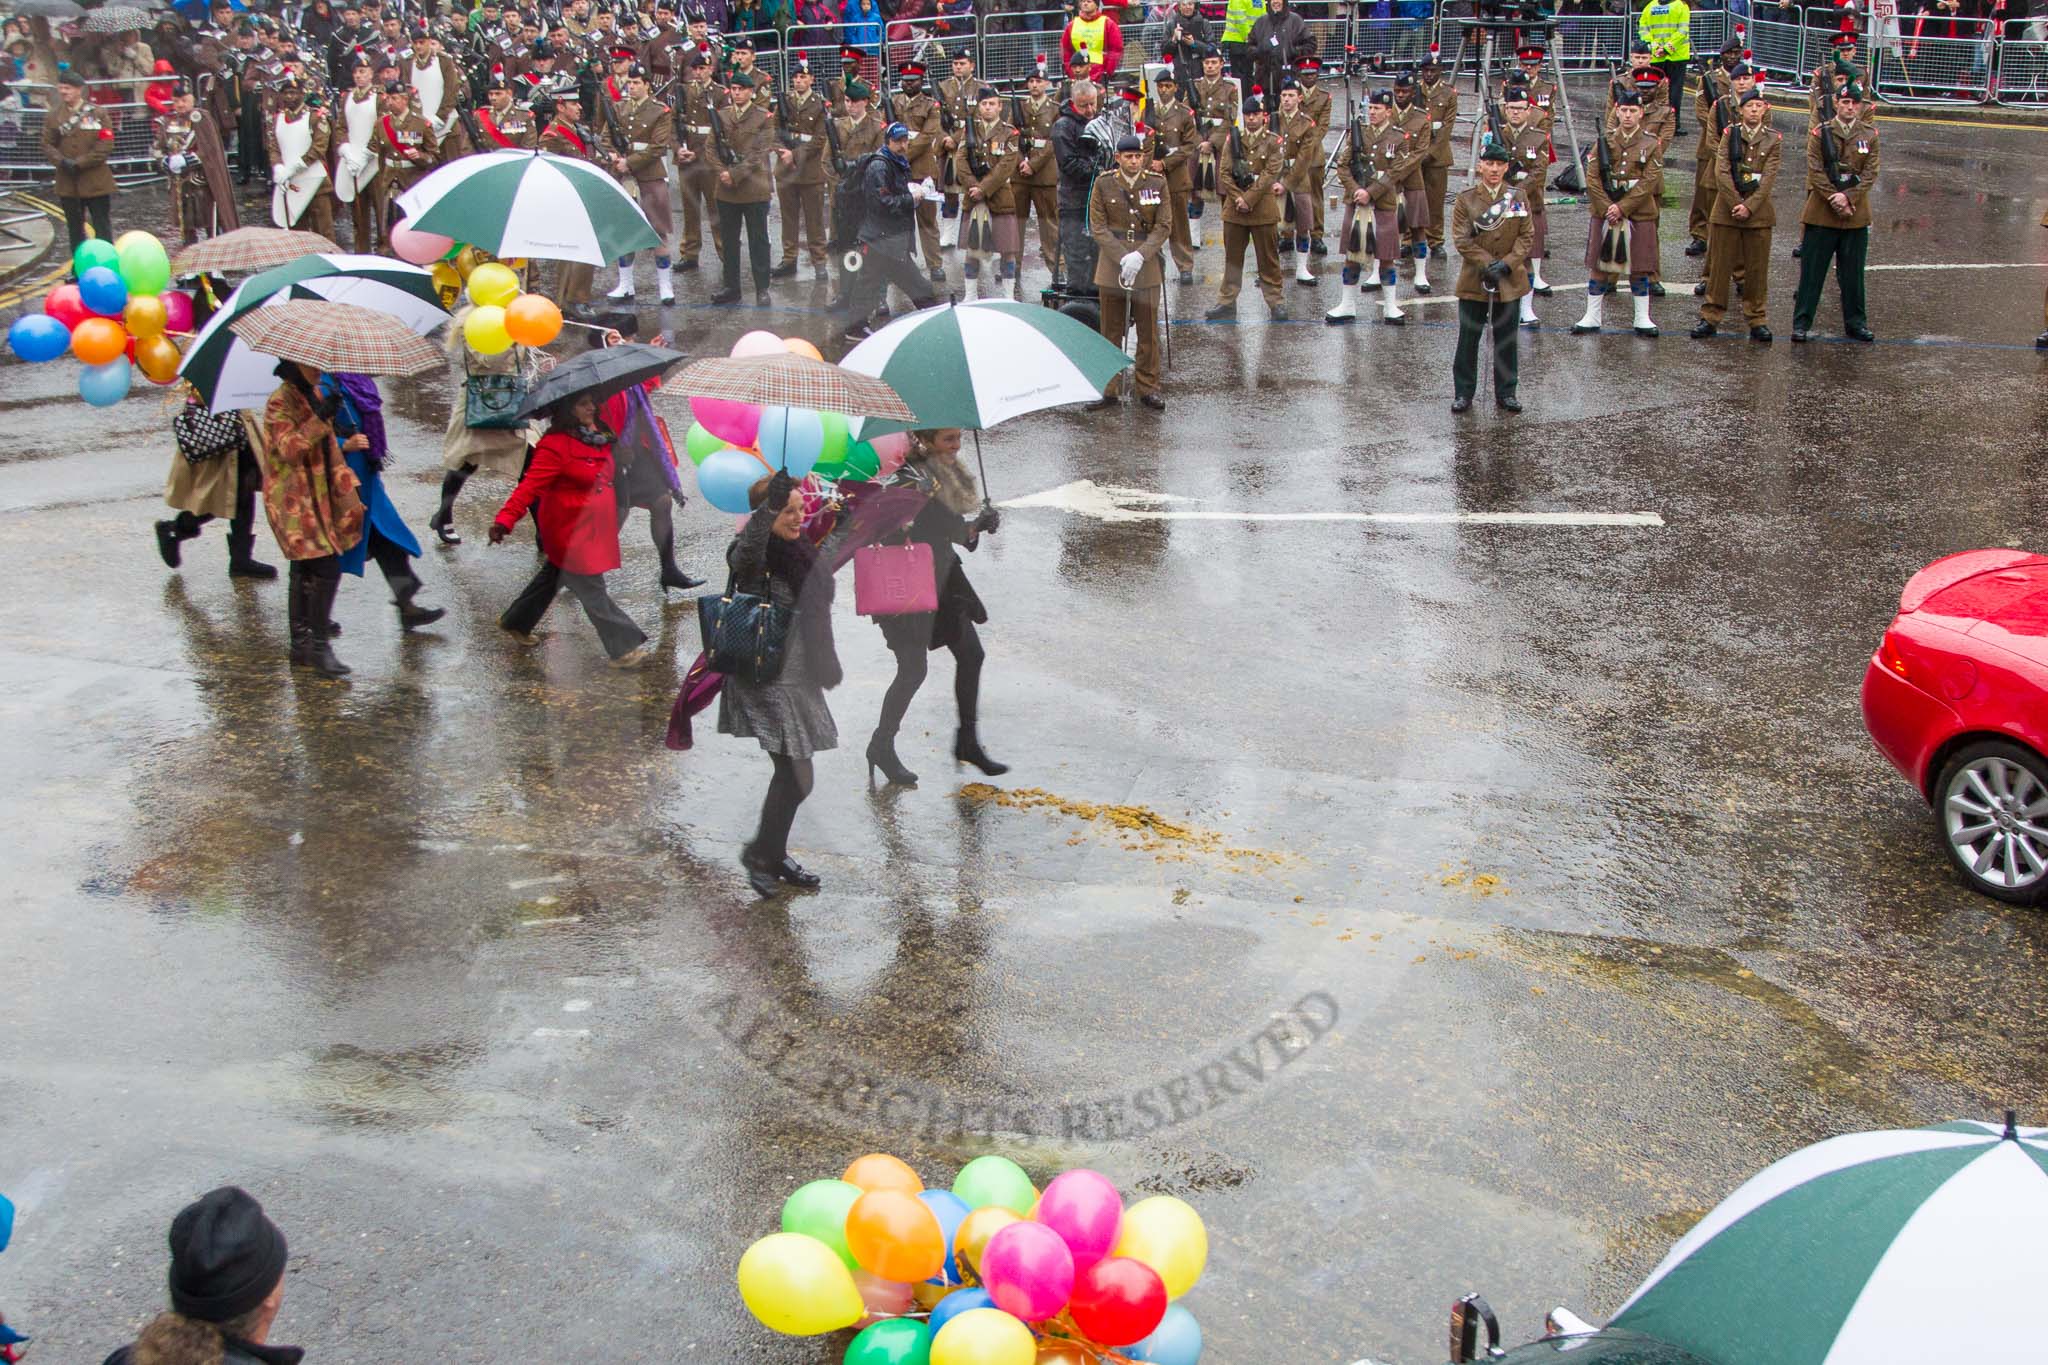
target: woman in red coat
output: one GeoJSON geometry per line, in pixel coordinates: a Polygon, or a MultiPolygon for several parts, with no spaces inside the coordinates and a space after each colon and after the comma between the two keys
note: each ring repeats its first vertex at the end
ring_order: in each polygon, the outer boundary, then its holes
{"type": "Polygon", "coordinates": [[[489,540],[494,545],[503,541],[536,502],[540,544],[548,563],[520,595],[542,594],[549,600],[564,587],[579,601],[597,631],[615,668],[640,665],[648,655],[647,637],[610,597],[602,575],[620,566],[612,445],[615,435],[599,418],[597,399],[582,393],[549,409],[550,429],[536,447],[528,468],[490,527],[489,540]]]}

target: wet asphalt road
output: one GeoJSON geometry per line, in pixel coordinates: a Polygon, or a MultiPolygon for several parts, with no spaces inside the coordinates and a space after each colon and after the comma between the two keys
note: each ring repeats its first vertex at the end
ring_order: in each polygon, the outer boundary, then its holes
{"type": "MultiPolygon", "coordinates": [[[[1482,1288],[1521,1340],[1553,1303],[1608,1313],[1679,1232],[1755,1167],[1827,1133],[2041,1106],[2045,922],[1968,894],[1945,867],[1924,808],[1864,739],[1855,689],[1904,577],[1934,556],[1979,545],[2042,545],[2040,269],[1874,271],[1875,346],[1788,346],[1792,231],[1774,248],[1773,349],[1690,341],[1682,208],[1666,210],[1664,338],[1566,336],[1583,296],[1562,287],[1523,346],[1523,418],[1447,413],[1451,306],[1430,302],[1408,329],[1322,327],[1336,285],[1295,287],[1297,324],[1177,327],[1168,415],[1054,413],[1005,426],[985,443],[995,495],[1021,499],[1085,478],[1211,511],[1655,511],[1663,527],[1099,519],[1043,505],[1014,508],[968,569],[991,610],[983,728],[1008,796],[968,788],[949,762],[951,663],[940,655],[900,746],[921,787],[870,793],[858,755],[889,673],[879,633],[839,603],[841,751],[825,756],[794,841],[827,890],[756,906],[733,862],[768,774],[759,751],[709,733],[685,756],[659,742],[697,627],[680,596],[664,604],[639,517],[614,592],[659,644],[654,667],[615,674],[566,600],[526,651],[493,624],[532,564],[528,547],[483,545],[503,484],[473,482],[459,510],[465,545],[421,564],[441,626],[401,639],[380,582],[347,582],[340,601],[346,687],[285,669],[283,585],[230,584],[216,527],[167,575],[149,537],[170,444],[160,395],[87,410],[69,361],[0,375],[0,727],[10,874],[0,908],[0,1186],[22,1206],[0,1308],[44,1337],[33,1360],[95,1361],[160,1305],[166,1221],[192,1193],[228,1180],[255,1190],[292,1238],[282,1336],[325,1361],[555,1359],[827,1361],[838,1348],[774,1339],[743,1313],[731,1271],[791,1188],[873,1148],[899,1152],[936,1182],[983,1150],[1016,1155],[1039,1179],[1072,1164],[1193,1201],[1214,1237],[1208,1275],[1190,1298],[1218,1362],[1435,1361],[1450,1299],[1482,1288]]],[[[2048,136],[1890,122],[1872,262],[1881,267],[2039,261],[2048,136]]],[[[392,390],[397,502],[424,535],[451,385],[392,390]]],[[[756,324],[827,340],[824,292],[801,281],[775,310],[673,310],[683,348],[711,355],[756,324]]],[[[716,564],[731,521],[697,505],[679,518],[686,565],[716,564]]],[[[1552,279],[1573,285],[1582,215],[1556,209],[1552,279]]],[[[1220,269],[1213,245],[1174,311],[1197,316],[1220,269]]]]}

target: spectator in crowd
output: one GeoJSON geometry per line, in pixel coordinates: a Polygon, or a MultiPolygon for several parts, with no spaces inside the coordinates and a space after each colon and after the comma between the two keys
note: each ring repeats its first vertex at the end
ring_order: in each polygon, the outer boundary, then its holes
{"type": "Polygon", "coordinates": [[[882,13],[876,0],[844,0],[840,16],[842,27],[841,41],[846,45],[870,53],[878,51],[882,40],[882,13]]]}
{"type": "Polygon", "coordinates": [[[1200,75],[1201,52],[1212,42],[1211,25],[1201,13],[1195,0],[1180,0],[1159,23],[1153,45],[1160,59],[1173,63],[1175,77],[1182,91],[1193,91],[1195,78],[1200,75]]]}
{"type": "Polygon", "coordinates": [[[1076,16],[1067,26],[1061,37],[1061,66],[1076,79],[1098,82],[1121,65],[1124,45],[1120,25],[1104,13],[1100,0],[1080,0],[1076,16]]]}
{"type": "Polygon", "coordinates": [[[287,1250],[286,1237],[253,1197],[238,1187],[220,1187],[179,1211],[170,1228],[169,1308],[146,1324],[137,1341],[114,1352],[104,1365],[298,1365],[304,1353],[300,1348],[269,1345],[268,1339],[283,1300],[287,1250]]]}
{"type": "Polygon", "coordinates": [[[1283,77],[1291,73],[1301,58],[1315,55],[1316,43],[1304,19],[1290,7],[1289,0],[1266,0],[1266,12],[1252,27],[1249,43],[1255,65],[1255,81],[1270,99],[1277,100],[1283,77]]]}
{"type": "Polygon", "coordinates": [[[840,11],[836,0],[794,0],[794,22],[796,27],[790,37],[790,45],[794,48],[823,48],[837,45],[840,11]]]}
{"type": "Polygon", "coordinates": [[[1433,16],[1434,0],[1392,0],[1392,16],[1396,22],[1394,26],[1394,56],[1398,62],[1407,64],[1418,63],[1428,48],[1430,20],[1433,16]]]}

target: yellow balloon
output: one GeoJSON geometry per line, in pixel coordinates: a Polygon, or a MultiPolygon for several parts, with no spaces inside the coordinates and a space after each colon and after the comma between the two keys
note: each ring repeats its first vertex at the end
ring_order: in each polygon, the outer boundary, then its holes
{"type": "Polygon", "coordinates": [[[1154,1196],[1141,1201],[1125,1210],[1119,1238],[1111,1255],[1133,1258],[1151,1267],[1163,1280],[1169,1299],[1178,1299],[1194,1286],[1205,1268],[1209,1242],[1201,1218],[1191,1206],[1172,1196],[1154,1196]]]}
{"type": "Polygon", "coordinates": [[[519,282],[516,274],[503,264],[493,262],[475,266],[468,278],[468,288],[471,298],[480,305],[493,305],[501,308],[516,299],[520,292],[519,282]]]}
{"type": "Polygon", "coordinates": [[[124,323],[128,332],[138,340],[162,335],[167,327],[167,308],[159,296],[132,296],[124,307],[124,323]]]}
{"type": "Polygon", "coordinates": [[[949,1320],[933,1340],[929,1357],[930,1365],[1034,1365],[1036,1358],[1036,1342],[1030,1330],[1022,1321],[999,1309],[975,1308],[961,1313],[949,1320]]]}
{"type": "Polygon", "coordinates": [[[811,1336],[852,1326],[867,1312],[851,1275],[836,1253],[814,1238],[794,1233],[775,1233],[760,1239],[745,1252],[737,1268],[738,1287],[748,1308],[767,1328],[791,1336],[811,1336]]]}
{"type": "Polygon", "coordinates": [[[504,308],[496,306],[480,306],[471,310],[464,322],[464,336],[470,347],[482,355],[495,355],[504,352],[514,344],[506,328],[504,308]]]}

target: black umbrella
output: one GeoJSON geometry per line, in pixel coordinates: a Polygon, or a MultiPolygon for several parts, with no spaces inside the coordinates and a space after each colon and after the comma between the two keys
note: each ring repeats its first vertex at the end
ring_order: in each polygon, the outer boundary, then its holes
{"type": "Polygon", "coordinates": [[[588,352],[558,364],[529,391],[516,416],[530,417],[563,400],[586,393],[600,400],[660,376],[687,357],[682,352],[640,343],[628,343],[588,352]]]}

